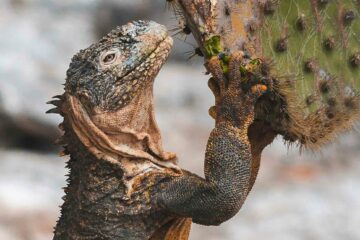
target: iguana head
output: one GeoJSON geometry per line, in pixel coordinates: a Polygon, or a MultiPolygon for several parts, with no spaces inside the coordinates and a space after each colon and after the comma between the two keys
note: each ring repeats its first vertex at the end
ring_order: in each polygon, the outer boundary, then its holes
{"type": "Polygon", "coordinates": [[[125,106],[147,85],[152,84],[153,80],[166,59],[172,46],[172,39],[168,36],[166,28],[163,26],[151,21],[135,21],[117,28],[112,31],[98,42],[83,50],[74,56],[67,72],[66,92],[79,98],[84,105],[91,108],[98,107],[106,111],[114,111],[125,106]]]}
{"type": "MultiPolygon", "coordinates": [[[[133,176],[139,172],[144,171],[154,164],[163,165],[162,161],[174,159],[176,155],[163,151],[160,132],[156,124],[153,105],[153,83],[156,76],[169,54],[172,44],[172,39],[168,35],[165,27],[154,22],[148,21],[134,21],[112,31],[98,42],[81,51],[73,57],[67,76],[63,98],[63,103],[60,108],[60,112],[64,117],[67,129],[73,131],[88,150],[99,159],[103,159],[120,164],[126,175],[133,176]],[[145,163],[139,164],[138,160],[129,163],[129,159],[142,159],[145,163]]],[[[170,162],[164,166],[175,166],[170,162]]]]}

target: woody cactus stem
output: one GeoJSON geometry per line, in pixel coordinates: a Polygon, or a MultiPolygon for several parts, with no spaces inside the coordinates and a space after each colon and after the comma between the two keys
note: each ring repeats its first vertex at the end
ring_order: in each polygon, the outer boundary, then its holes
{"type": "Polygon", "coordinates": [[[175,4],[180,8],[184,18],[186,22],[186,27],[190,29],[195,38],[198,43],[200,49],[205,57],[205,58],[209,58],[218,51],[221,51],[221,47],[218,42],[212,40],[213,37],[216,37],[214,12],[216,8],[215,1],[210,2],[210,5],[207,0],[195,0],[197,1],[189,0],[180,0],[178,1],[174,0],[175,4]]]}
{"type": "Polygon", "coordinates": [[[209,0],[179,0],[177,4],[180,7],[186,22],[186,29],[190,29],[199,45],[199,48],[206,60],[214,56],[219,56],[222,69],[225,74],[227,74],[230,54],[240,50],[246,53],[243,64],[242,73],[247,74],[249,69],[254,69],[254,60],[258,62],[254,46],[252,44],[252,34],[247,32],[246,29],[249,28],[255,13],[253,10],[251,1],[244,2],[209,0]],[[236,7],[239,11],[233,11],[236,7]]]}
{"type": "Polygon", "coordinates": [[[209,0],[178,0],[178,4],[182,11],[188,27],[190,29],[199,45],[205,57],[209,58],[220,53],[230,53],[239,50],[245,50],[250,51],[251,55],[254,55],[254,47],[249,45],[249,40],[252,36],[247,29],[253,27],[252,21],[255,17],[256,12],[254,10],[252,1],[231,1],[209,0]]]}

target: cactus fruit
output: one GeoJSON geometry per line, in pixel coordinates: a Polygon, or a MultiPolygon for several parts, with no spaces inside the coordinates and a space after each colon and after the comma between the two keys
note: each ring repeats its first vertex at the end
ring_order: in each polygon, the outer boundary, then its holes
{"type": "Polygon", "coordinates": [[[243,72],[251,73],[252,77],[271,79],[273,84],[269,88],[268,93],[257,102],[256,119],[269,123],[275,131],[283,136],[285,140],[291,143],[295,142],[307,148],[316,149],[336,138],[337,134],[350,129],[360,116],[360,0],[248,0],[244,1],[234,0],[177,0],[178,7],[183,13],[183,17],[193,34],[206,59],[218,54],[222,61],[223,69],[226,74],[227,68],[226,56],[236,51],[241,51],[245,53],[243,72]]]}

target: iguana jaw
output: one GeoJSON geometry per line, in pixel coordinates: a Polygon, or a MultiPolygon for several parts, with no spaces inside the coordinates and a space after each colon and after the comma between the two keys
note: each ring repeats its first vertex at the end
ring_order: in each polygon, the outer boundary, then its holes
{"type": "Polygon", "coordinates": [[[125,75],[121,76],[118,76],[114,85],[116,89],[106,102],[107,106],[100,106],[100,108],[105,109],[109,112],[116,111],[121,108],[126,106],[127,104],[131,104],[132,99],[143,91],[148,85],[152,85],[154,80],[160,69],[165,62],[169,54],[172,47],[173,41],[171,37],[167,36],[163,41],[159,43],[159,44],[144,60],[125,75]],[[116,101],[111,101],[113,97],[116,101]]]}

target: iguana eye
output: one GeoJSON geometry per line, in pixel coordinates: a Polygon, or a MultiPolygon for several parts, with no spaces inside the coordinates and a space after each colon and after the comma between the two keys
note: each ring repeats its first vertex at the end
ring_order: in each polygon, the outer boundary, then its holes
{"type": "Polygon", "coordinates": [[[115,53],[109,53],[111,54],[107,54],[104,58],[103,61],[104,63],[108,63],[112,62],[115,58],[115,53]]]}
{"type": "Polygon", "coordinates": [[[111,53],[111,54],[106,55],[103,60],[105,62],[103,63],[108,63],[114,60],[115,58],[115,53],[111,53]]]}
{"type": "Polygon", "coordinates": [[[118,56],[119,55],[117,51],[113,50],[111,51],[109,51],[105,53],[101,56],[101,62],[106,65],[113,64],[111,63],[115,62],[118,56]]]}

